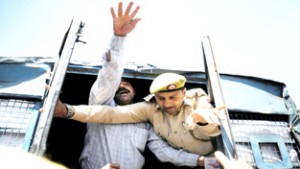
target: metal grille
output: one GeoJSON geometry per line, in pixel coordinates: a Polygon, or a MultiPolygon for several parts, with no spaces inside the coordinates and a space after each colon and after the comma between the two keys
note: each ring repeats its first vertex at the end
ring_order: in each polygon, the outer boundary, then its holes
{"type": "Polygon", "coordinates": [[[8,99],[1,99],[0,97],[0,145],[10,146],[15,147],[22,147],[27,130],[29,127],[32,115],[32,111],[34,107],[35,103],[31,101],[22,100],[8,99]]]}
{"type": "MultiPolygon", "coordinates": [[[[251,165],[255,167],[256,166],[254,156],[251,148],[250,137],[253,135],[261,135],[268,138],[268,135],[278,135],[283,139],[288,152],[289,152],[293,166],[298,167],[300,166],[299,161],[299,148],[290,133],[290,130],[288,126],[288,120],[286,116],[276,115],[248,114],[250,113],[230,113],[230,121],[232,129],[233,136],[235,141],[237,157],[245,160],[251,165]],[[296,158],[294,157],[296,153],[296,158]]],[[[273,143],[260,143],[259,145],[260,149],[264,162],[270,163],[274,163],[282,160],[280,151],[277,144],[273,143]]]]}
{"type": "Polygon", "coordinates": [[[260,143],[260,148],[263,159],[264,162],[269,163],[280,162],[282,158],[278,145],[274,143],[260,143]]]}

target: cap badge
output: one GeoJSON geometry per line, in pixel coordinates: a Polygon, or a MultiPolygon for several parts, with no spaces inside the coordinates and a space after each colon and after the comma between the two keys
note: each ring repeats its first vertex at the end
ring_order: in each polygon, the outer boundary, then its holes
{"type": "Polygon", "coordinates": [[[171,84],[167,86],[168,91],[169,90],[173,90],[176,89],[176,84],[171,84]]]}

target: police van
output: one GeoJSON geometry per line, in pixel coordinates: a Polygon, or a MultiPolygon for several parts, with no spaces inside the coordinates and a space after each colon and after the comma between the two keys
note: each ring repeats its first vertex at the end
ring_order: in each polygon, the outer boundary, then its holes
{"type": "MultiPolygon", "coordinates": [[[[79,168],[78,160],[84,144],[84,138],[86,131],[86,124],[71,120],[60,118],[52,118],[57,99],[69,104],[87,104],[90,89],[103,65],[92,66],[78,63],[71,63],[72,51],[80,39],[80,32],[84,25],[82,23],[76,24],[72,23],[65,35],[59,53],[60,57],[56,59],[45,57],[1,57],[0,72],[0,145],[20,149],[39,156],[45,156],[53,161],[74,169],[79,168]],[[50,90],[45,89],[45,85],[50,85],[50,90]],[[43,114],[38,110],[44,109],[43,114]]],[[[227,105],[223,112],[227,118],[222,120],[220,128],[222,133],[216,140],[216,148],[222,151],[231,159],[242,159],[255,168],[263,169],[276,168],[300,168],[299,156],[300,152],[299,145],[300,138],[299,119],[299,113],[292,98],[290,97],[287,86],[282,82],[255,77],[218,73],[217,65],[215,61],[209,36],[204,36],[200,45],[202,48],[205,71],[197,71],[175,70],[159,68],[153,65],[130,65],[125,68],[123,76],[131,80],[136,89],[136,101],[140,101],[148,94],[151,81],[161,73],[172,72],[184,75],[187,79],[186,88],[202,87],[209,95],[211,102],[214,106],[227,105]]],[[[171,164],[159,162],[151,152],[145,149],[146,162],[144,169],[156,167],[165,168],[177,168],[171,164]]]]}

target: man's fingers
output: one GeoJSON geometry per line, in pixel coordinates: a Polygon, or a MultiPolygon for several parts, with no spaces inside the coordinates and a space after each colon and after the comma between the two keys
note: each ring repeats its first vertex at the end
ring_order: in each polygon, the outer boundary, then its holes
{"type": "Polygon", "coordinates": [[[40,108],[39,111],[40,112],[42,113],[44,110],[43,108],[40,108]]]}
{"type": "Polygon", "coordinates": [[[116,15],[113,7],[110,8],[111,14],[113,19],[116,18],[116,15]]]}
{"type": "Polygon", "coordinates": [[[226,166],[230,165],[230,161],[222,152],[218,151],[217,150],[214,154],[219,163],[220,163],[224,166],[226,166]]]}
{"type": "Polygon", "coordinates": [[[223,106],[219,106],[215,108],[219,111],[220,111],[226,108],[226,106],[224,105],[223,106]]]}
{"type": "Polygon", "coordinates": [[[50,90],[50,86],[48,85],[47,85],[44,87],[48,90],[50,90]]]}
{"type": "Polygon", "coordinates": [[[116,163],[110,163],[108,164],[107,164],[100,169],[120,169],[120,164],[116,163]]]}
{"type": "Polygon", "coordinates": [[[122,8],[123,4],[122,2],[119,2],[118,7],[118,16],[122,16],[123,14],[123,6],[122,8]]]}
{"type": "Polygon", "coordinates": [[[214,153],[215,157],[219,163],[223,166],[224,169],[252,169],[254,168],[250,165],[244,160],[239,159],[239,160],[235,161],[237,160],[232,160],[232,161],[227,158],[221,151],[217,151],[214,153]]]}
{"type": "Polygon", "coordinates": [[[139,10],[140,8],[140,6],[137,6],[131,15],[131,16],[133,19],[139,10]]]}
{"type": "Polygon", "coordinates": [[[116,163],[111,163],[110,166],[112,169],[120,169],[120,164],[116,163]]]}
{"type": "Polygon", "coordinates": [[[133,2],[130,2],[126,9],[125,14],[125,16],[128,16],[130,12],[133,5],[133,2]]]}
{"type": "Polygon", "coordinates": [[[226,106],[220,106],[218,107],[217,107],[213,110],[215,115],[221,120],[225,120],[226,119],[225,112],[224,113],[226,106]]]}
{"type": "Polygon", "coordinates": [[[141,19],[139,18],[134,19],[131,23],[132,27],[134,28],[136,25],[141,19]]]}

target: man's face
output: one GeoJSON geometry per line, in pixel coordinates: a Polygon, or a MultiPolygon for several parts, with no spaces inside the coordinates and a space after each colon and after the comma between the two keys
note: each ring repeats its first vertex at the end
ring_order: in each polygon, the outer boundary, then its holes
{"type": "Polygon", "coordinates": [[[186,89],[182,89],[184,90],[180,90],[168,92],[159,92],[155,94],[155,98],[157,103],[158,103],[162,111],[167,113],[171,115],[177,115],[180,111],[181,107],[183,103],[184,98],[186,91],[186,89]]]}
{"type": "Polygon", "coordinates": [[[129,82],[124,79],[122,79],[118,89],[115,94],[115,96],[114,98],[117,104],[120,105],[124,105],[131,104],[133,101],[133,99],[135,95],[135,91],[132,86],[130,82],[129,82]]]}

